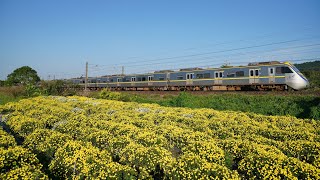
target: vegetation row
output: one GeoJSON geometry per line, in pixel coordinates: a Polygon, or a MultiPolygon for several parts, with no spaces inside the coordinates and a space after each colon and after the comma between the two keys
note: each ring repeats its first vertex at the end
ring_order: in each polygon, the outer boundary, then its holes
{"type": "Polygon", "coordinates": [[[275,93],[263,95],[248,95],[241,93],[228,93],[205,95],[193,95],[187,92],[180,92],[178,96],[170,95],[162,95],[156,94],[152,95],[148,94],[136,94],[121,92],[115,92],[104,90],[92,97],[104,99],[125,101],[125,103],[129,101],[143,103],[155,103],[163,106],[176,107],[201,108],[209,108],[217,110],[226,110],[247,112],[251,112],[266,115],[294,116],[299,118],[320,120],[320,97],[312,95],[297,96],[291,95],[286,96],[278,95],[275,93]]]}
{"type": "Polygon", "coordinates": [[[320,122],[312,120],[303,120],[290,116],[267,116],[250,113],[227,111],[218,111],[210,109],[199,109],[164,107],[154,104],[144,104],[87,98],[81,97],[42,96],[21,100],[16,103],[8,103],[0,107],[2,131],[0,129],[0,179],[108,179],[278,179],[320,179],[320,122]]]}

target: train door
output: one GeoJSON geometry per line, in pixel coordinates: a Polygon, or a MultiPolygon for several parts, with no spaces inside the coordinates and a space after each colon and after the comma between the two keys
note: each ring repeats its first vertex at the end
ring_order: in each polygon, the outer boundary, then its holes
{"type": "Polygon", "coordinates": [[[131,86],[135,86],[136,77],[131,77],[131,86]]]}
{"type": "Polygon", "coordinates": [[[273,67],[269,68],[268,69],[269,83],[271,84],[275,83],[275,68],[273,67]]]}
{"type": "Polygon", "coordinates": [[[252,84],[257,84],[259,83],[260,69],[250,69],[249,72],[249,83],[252,84]]]}
{"type": "Polygon", "coordinates": [[[215,84],[222,84],[223,72],[224,71],[215,71],[215,73],[214,80],[215,78],[214,83],[215,84]]]}
{"type": "Polygon", "coordinates": [[[153,79],[153,76],[148,76],[148,86],[152,86],[153,85],[153,81],[152,83],[153,79]]]}
{"type": "Polygon", "coordinates": [[[121,78],[117,78],[117,86],[121,86],[121,83],[120,85],[121,81],[121,78]]]}
{"type": "Polygon", "coordinates": [[[193,79],[194,73],[187,73],[186,76],[186,85],[193,85],[193,79]]]}
{"type": "Polygon", "coordinates": [[[170,73],[166,73],[166,85],[165,90],[168,90],[170,85],[170,73]]]}

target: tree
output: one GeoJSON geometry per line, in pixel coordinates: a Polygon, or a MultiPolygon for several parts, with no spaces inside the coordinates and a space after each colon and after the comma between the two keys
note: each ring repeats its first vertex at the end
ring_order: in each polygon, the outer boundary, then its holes
{"type": "Polygon", "coordinates": [[[16,85],[20,84],[24,85],[29,84],[34,84],[40,81],[40,80],[39,76],[38,76],[36,71],[28,66],[24,66],[15,70],[10,74],[7,77],[7,81],[8,85],[16,85]]]}
{"type": "Polygon", "coordinates": [[[1,80],[0,81],[0,87],[1,87],[5,85],[5,81],[1,80]]]}

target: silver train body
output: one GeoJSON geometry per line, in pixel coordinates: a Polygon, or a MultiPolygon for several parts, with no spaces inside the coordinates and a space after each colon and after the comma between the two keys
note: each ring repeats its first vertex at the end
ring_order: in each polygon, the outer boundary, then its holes
{"type": "MultiPolygon", "coordinates": [[[[271,61],[273,62],[254,63],[256,64],[251,63],[247,66],[236,66],[221,68],[212,68],[204,69],[196,68],[182,69],[178,71],[155,71],[154,73],[142,74],[120,75],[112,75],[97,77],[93,78],[93,77],[88,78],[87,88],[94,89],[108,88],[112,90],[206,90],[276,90],[284,90],[289,89],[300,90],[309,86],[309,83],[306,77],[293,65],[287,62],[283,62],[271,61]]],[[[85,87],[85,78],[75,78],[70,81],[85,87]]]]}

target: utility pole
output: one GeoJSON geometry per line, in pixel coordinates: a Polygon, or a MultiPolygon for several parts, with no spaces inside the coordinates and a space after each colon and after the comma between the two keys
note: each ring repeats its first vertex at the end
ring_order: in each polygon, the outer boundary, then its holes
{"type": "Polygon", "coordinates": [[[124,74],[124,66],[122,66],[122,77],[124,74]]]}
{"type": "Polygon", "coordinates": [[[88,62],[86,62],[86,70],[85,83],[85,91],[87,91],[88,77],[88,62]]]}

